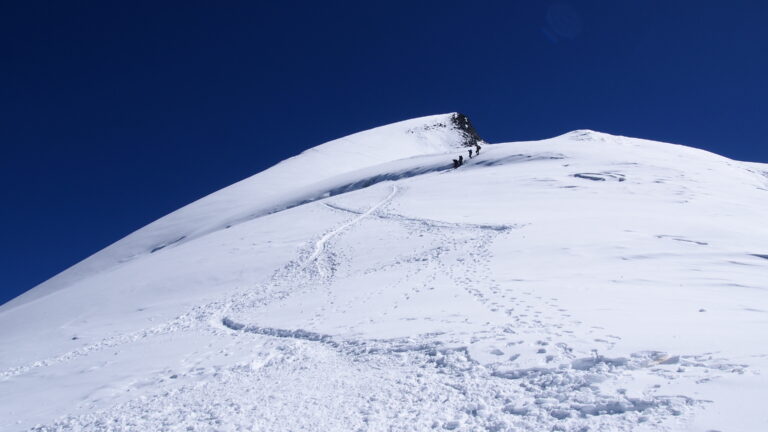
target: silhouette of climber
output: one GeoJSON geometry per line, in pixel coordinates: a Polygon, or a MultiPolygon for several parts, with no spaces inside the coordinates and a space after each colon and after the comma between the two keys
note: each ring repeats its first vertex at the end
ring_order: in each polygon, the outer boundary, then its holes
{"type": "Polygon", "coordinates": [[[464,159],[463,161],[463,157],[464,156],[460,155],[458,160],[459,166],[463,165],[464,159]]]}
{"type": "Polygon", "coordinates": [[[479,155],[481,149],[480,145],[476,143],[475,145],[476,149],[475,154],[476,156],[479,155]]]}
{"type": "Polygon", "coordinates": [[[453,167],[454,169],[459,167],[459,161],[457,159],[453,159],[453,167]]]}
{"type": "Polygon", "coordinates": [[[468,150],[470,160],[472,158],[473,150],[471,149],[468,150]]]}

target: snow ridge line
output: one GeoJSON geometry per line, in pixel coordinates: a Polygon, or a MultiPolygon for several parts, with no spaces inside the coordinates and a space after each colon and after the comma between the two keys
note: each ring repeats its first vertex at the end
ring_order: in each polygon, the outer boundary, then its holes
{"type": "MultiPolygon", "coordinates": [[[[314,251],[301,267],[303,269],[317,260],[320,255],[324,252],[327,242],[348,228],[356,224],[393,199],[398,191],[398,187],[393,184],[391,193],[383,200],[376,204],[354,219],[325,234],[316,242],[314,251]]],[[[324,272],[319,268],[321,275],[325,276],[324,272]]]]}

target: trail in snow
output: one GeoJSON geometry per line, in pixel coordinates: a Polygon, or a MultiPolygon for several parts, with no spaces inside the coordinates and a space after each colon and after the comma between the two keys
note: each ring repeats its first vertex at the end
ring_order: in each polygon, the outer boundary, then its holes
{"type": "MultiPolygon", "coordinates": [[[[398,191],[398,187],[394,184],[390,193],[385,199],[374,205],[354,219],[325,234],[316,242],[314,251],[306,261],[302,268],[317,262],[318,257],[322,254],[328,241],[350,227],[360,222],[385,204],[392,200],[398,191]]],[[[325,270],[322,266],[317,266],[318,270],[323,278],[327,277],[325,270]]]]}
{"type": "MultiPolygon", "coordinates": [[[[521,227],[523,225],[497,224],[484,224],[462,223],[451,222],[435,220],[423,218],[417,218],[391,213],[383,213],[372,216],[382,219],[391,219],[400,221],[405,223],[409,222],[423,225],[429,227],[465,229],[476,229],[498,231],[504,231],[521,227]]],[[[363,212],[326,202],[324,206],[333,210],[360,215],[363,212]]]]}

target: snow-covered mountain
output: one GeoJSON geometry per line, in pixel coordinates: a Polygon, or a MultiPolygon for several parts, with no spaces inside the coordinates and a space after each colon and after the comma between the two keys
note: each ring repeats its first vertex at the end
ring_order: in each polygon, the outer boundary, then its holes
{"type": "Polygon", "coordinates": [[[188,430],[255,431],[310,430],[635,431],[768,431],[768,415],[762,407],[768,387],[768,165],[739,162],[694,148],[580,130],[540,142],[483,143],[464,115],[446,114],[396,123],[325,143],[157,220],[0,308],[0,430],[188,430]],[[480,142],[480,155],[469,160],[467,149],[480,142]],[[450,161],[461,154],[466,164],[454,170],[450,161]]]}

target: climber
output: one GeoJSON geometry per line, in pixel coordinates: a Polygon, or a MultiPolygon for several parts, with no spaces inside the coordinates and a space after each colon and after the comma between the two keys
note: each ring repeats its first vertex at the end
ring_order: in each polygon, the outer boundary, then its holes
{"type": "Polygon", "coordinates": [[[473,150],[471,149],[468,150],[470,160],[472,158],[473,150]]]}

